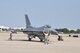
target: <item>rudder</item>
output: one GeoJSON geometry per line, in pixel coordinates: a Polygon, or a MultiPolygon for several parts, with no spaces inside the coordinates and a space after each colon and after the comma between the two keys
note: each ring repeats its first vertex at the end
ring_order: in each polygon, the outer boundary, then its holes
{"type": "Polygon", "coordinates": [[[26,27],[31,26],[31,24],[27,14],[25,15],[26,27]]]}

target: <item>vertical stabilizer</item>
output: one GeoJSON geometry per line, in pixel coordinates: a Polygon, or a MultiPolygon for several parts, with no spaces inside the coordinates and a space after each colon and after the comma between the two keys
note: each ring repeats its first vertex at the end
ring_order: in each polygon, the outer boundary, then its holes
{"type": "Polygon", "coordinates": [[[26,27],[26,28],[30,26],[31,26],[31,24],[27,14],[25,15],[26,27]]]}

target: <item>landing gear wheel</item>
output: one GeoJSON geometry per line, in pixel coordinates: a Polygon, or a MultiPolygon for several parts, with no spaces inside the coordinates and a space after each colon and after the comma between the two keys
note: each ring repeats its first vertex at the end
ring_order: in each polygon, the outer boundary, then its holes
{"type": "Polygon", "coordinates": [[[40,39],[41,42],[44,42],[42,41],[44,40],[40,39]]]}
{"type": "Polygon", "coordinates": [[[31,38],[27,39],[30,41],[31,41],[31,38]]]}

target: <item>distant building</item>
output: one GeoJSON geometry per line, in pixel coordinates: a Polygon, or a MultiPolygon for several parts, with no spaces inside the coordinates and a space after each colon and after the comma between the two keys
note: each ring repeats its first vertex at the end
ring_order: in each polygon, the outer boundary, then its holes
{"type": "Polygon", "coordinates": [[[0,31],[7,31],[16,30],[20,31],[19,30],[25,29],[25,27],[10,27],[0,26],[0,31]]]}

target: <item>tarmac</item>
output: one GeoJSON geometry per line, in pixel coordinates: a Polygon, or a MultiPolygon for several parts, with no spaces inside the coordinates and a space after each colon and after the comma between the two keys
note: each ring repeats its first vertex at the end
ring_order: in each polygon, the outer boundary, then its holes
{"type": "Polygon", "coordinates": [[[42,42],[40,42],[38,38],[34,39],[31,40],[33,41],[28,41],[27,35],[22,33],[14,34],[13,33],[13,38],[12,39],[14,40],[10,41],[12,40],[8,40],[10,33],[8,32],[0,32],[0,53],[80,53],[80,37],[76,38],[78,37],[68,37],[69,34],[62,34],[63,40],[65,41],[58,41],[57,38],[59,38],[55,35],[51,35],[50,37],[50,41],[48,45],[46,45],[42,42]]]}

